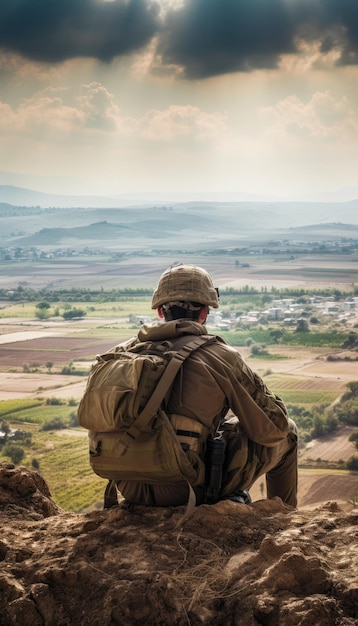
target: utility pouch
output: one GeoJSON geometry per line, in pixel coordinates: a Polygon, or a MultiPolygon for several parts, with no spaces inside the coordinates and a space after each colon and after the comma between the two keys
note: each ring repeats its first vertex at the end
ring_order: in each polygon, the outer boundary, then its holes
{"type": "Polygon", "coordinates": [[[218,501],[219,499],[223,476],[223,469],[225,458],[226,442],[220,431],[215,438],[209,437],[207,441],[207,445],[205,461],[206,469],[206,487],[205,500],[207,504],[212,504],[218,501]]]}

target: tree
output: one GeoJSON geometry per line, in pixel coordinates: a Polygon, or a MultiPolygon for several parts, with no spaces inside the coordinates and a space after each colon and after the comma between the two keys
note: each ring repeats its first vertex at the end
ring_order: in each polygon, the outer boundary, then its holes
{"type": "Polygon", "coordinates": [[[313,428],[311,433],[312,437],[320,437],[324,435],[325,434],[324,421],[322,417],[318,415],[315,415],[313,421],[313,428]]]}
{"type": "Polygon", "coordinates": [[[4,443],[6,443],[11,429],[10,428],[9,424],[4,420],[1,423],[0,429],[4,434],[4,443]]]}
{"type": "Polygon", "coordinates": [[[268,303],[272,302],[272,298],[269,294],[265,293],[262,297],[262,299],[261,300],[263,305],[270,304],[268,303]]]}
{"type": "Polygon", "coordinates": [[[31,462],[31,466],[32,466],[34,470],[39,470],[40,466],[40,465],[39,461],[35,458],[33,458],[31,462]]]}
{"type": "Polygon", "coordinates": [[[25,451],[21,447],[17,445],[12,443],[8,443],[4,448],[3,450],[3,454],[10,457],[12,461],[15,465],[19,464],[21,462],[25,455],[25,451]]]}
{"type": "Polygon", "coordinates": [[[358,456],[351,456],[347,461],[346,466],[347,464],[347,469],[353,471],[357,471],[358,469],[358,456]]]}
{"type": "Polygon", "coordinates": [[[278,329],[271,329],[269,332],[272,339],[275,343],[279,343],[279,340],[282,338],[283,334],[282,330],[278,329]]]}
{"type": "Polygon", "coordinates": [[[309,330],[307,320],[306,320],[303,318],[299,318],[296,323],[296,324],[295,332],[308,332],[309,330]]]}
{"type": "Polygon", "coordinates": [[[354,332],[350,332],[342,347],[345,348],[355,348],[357,345],[358,347],[358,334],[354,332]]]}
{"type": "Polygon", "coordinates": [[[53,366],[53,362],[49,361],[46,364],[46,368],[47,368],[49,373],[50,373],[53,366]]]}
{"type": "Polygon", "coordinates": [[[352,432],[348,439],[351,442],[355,445],[356,449],[358,449],[358,431],[353,431],[355,432],[352,432]]]}
{"type": "Polygon", "coordinates": [[[81,318],[85,316],[86,314],[86,312],[84,310],[75,308],[64,312],[62,316],[63,316],[64,319],[68,320],[76,318],[81,318]]]}
{"type": "Polygon", "coordinates": [[[35,316],[39,319],[41,320],[46,319],[49,317],[50,317],[49,311],[47,309],[35,307],[35,316]]]}
{"type": "Polygon", "coordinates": [[[358,397],[358,381],[352,381],[347,383],[347,386],[350,391],[351,397],[355,397],[354,398],[358,397]]]}
{"type": "Polygon", "coordinates": [[[338,418],[332,413],[328,413],[327,418],[326,416],[325,429],[326,433],[329,433],[333,432],[337,429],[338,425],[338,418]]]}

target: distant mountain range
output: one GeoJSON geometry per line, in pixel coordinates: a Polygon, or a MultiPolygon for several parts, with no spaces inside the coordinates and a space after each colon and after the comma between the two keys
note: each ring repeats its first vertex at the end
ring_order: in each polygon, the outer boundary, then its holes
{"type": "Polygon", "coordinates": [[[96,208],[105,207],[117,207],[122,205],[118,199],[96,196],[86,196],[51,194],[33,190],[9,185],[0,185],[0,203],[5,203],[18,206],[37,207],[45,208],[54,207],[60,208],[79,207],[83,208],[90,207],[96,208]]]}
{"type": "Polygon", "coordinates": [[[200,193],[167,193],[163,192],[153,193],[139,193],[123,194],[115,196],[77,195],[59,194],[53,194],[11,185],[0,185],[0,202],[18,206],[49,208],[51,207],[64,208],[76,207],[81,208],[116,208],[134,206],[146,206],[156,204],[160,205],[167,204],[179,204],[189,202],[231,203],[244,202],[284,204],[313,204],[329,203],[342,205],[358,200],[358,189],[345,189],[335,193],[318,194],[316,199],[302,201],[271,199],[263,194],[248,194],[237,192],[215,193],[206,192],[200,193]]]}
{"type": "Polygon", "coordinates": [[[241,245],[247,240],[266,241],[273,239],[294,239],[308,241],[345,238],[358,239],[358,199],[347,202],[319,202],[199,201],[164,203],[121,204],[112,198],[112,206],[107,199],[94,197],[82,198],[66,196],[55,196],[11,186],[0,186],[0,244],[8,246],[64,246],[79,243],[83,246],[105,243],[110,247],[131,248],[183,247],[203,245],[207,247],[232,246],[241,245]]]}

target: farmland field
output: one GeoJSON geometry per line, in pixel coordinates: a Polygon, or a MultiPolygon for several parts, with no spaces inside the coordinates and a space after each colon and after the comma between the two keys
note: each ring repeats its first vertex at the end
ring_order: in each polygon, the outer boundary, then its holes
{"type": "MultiPolygon", "coordinates": [[[[85,383],[83,375],[88,371],[97,354],[104,352],[116,344],[134,335],[138,329],[134,326],[126,324],[122,325],[116,320],[97,320],[92,318],[57,326],[55,322],[44,322],[32,320],[19,320],[18,328],[11,319],[10,332],[6,334],[6,320],[0,320],[0,399],[19,397],[35,397],[50,393],[54,395],[59,393],[78,398],[82,395],[85,383]],[[72,368],[71,375],[62,375],[61,370],[70,364],[72,368]],[[52,363],[50,372],[45,368],[48,362],[52,363]],[[23,371],[25,364],[27,372],[23,371]]],[[[324,396],[332,401],[344,391],[346,383],[357,377],[357,363],[348,361],[326,361],[326,355],[331,351],[320,348],[302,348],[275,345],[269,348],[278,357],[268,360],[252,357],[248,348],[244,346],[238,349],[253,369],[263,376],[270,387],[287,401],[292,401],[292,396],[304,403],[306,397],[309,403],[323,401],[324,396]]]]}

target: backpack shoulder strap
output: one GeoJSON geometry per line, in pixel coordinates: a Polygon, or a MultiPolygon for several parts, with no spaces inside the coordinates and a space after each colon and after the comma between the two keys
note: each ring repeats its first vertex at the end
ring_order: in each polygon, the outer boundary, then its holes
{"type": "Polygon", "coordinates": [[[146,427],[159,408],[166,394],[174,380],[176,375],[184,362],[192,353],[204,345],[216,341],[216,336],[201,335],[189,340],[175,352],[161,377],[152,395],[140,414],[128,430],[122,437],[122,441],[126,448],[146,427]]]}

